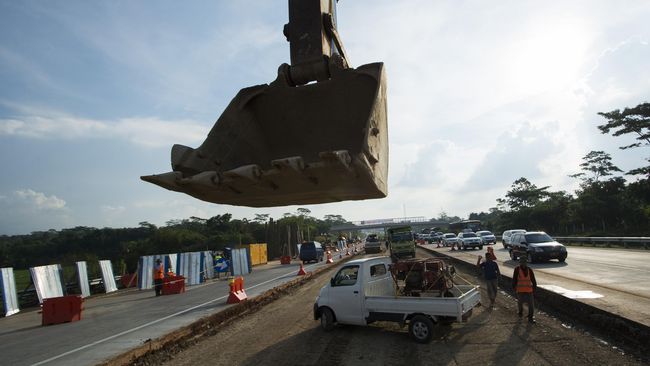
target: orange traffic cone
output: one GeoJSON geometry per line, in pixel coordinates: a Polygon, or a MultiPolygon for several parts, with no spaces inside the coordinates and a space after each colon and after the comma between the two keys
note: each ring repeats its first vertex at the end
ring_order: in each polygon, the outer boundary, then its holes
{"type": "Polygon", "coordinates": [[[327,251],[327,259],[326,263],[330,264],[333,263],[333,259],[330,251],[327,251]]]}
{"type": "Polygon", "coordinates": [[[306,272],[305,272],[303,264],[301,262],[299,272],[298,271],[297,276],[306,275],[306,272]]]}

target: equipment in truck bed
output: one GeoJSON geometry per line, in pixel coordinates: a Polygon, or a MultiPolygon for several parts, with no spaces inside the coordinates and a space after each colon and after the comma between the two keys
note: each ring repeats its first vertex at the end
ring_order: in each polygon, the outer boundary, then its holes
{"type": "Polygon", "coordinates": [[[453,266],[449,266],[443,259],[432,258],[424,259],[404,259],[393,262],[390,266],[390,270],[394,280],[402,296],[447,296],[448,290],[454,286],[453,281],[455,270],[453,266]]]}

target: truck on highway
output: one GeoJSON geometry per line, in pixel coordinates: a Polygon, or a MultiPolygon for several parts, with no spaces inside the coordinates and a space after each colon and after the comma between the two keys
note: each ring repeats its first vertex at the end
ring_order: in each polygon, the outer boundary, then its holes
{"type": "Polygon", "coordinates": [[[397,259],[401,258],[410,257],[414,258],[416,245],[414,235],[410,226],[399,227],[391,228],[387,230],[387,245],[390,250],[391,256],[397,259]]]}
{"type": "Polygon", "coordinates": [[[480,303],[480,294],[476,285],[454,285],[443,292],[421,293],[416,296],[405,296],[401,294],[398,283],[391,273],[392,258],[383,256],[359,259],[348,262],[341,267],[327,285],[321,289],[313,307],[314,320],[319,320],[322,328],[327,331],[333,330],[336,324],[367,325],[376,321],[390,321],[409,326],[409,334],[416,342],[427,343],[432,339],[434,323],[465,322],[471,315],[472,309],[480,303]]]}

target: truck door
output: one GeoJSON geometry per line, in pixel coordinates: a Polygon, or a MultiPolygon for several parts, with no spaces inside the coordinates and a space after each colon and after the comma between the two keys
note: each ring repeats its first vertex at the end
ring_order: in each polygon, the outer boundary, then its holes
{"type": "Polygon", "coordinates": [[[361,285],[361,279],[359,275],[359,265],[350,265],[342,267],[332,280],[329,293],[329,303],[335,313],[337,320],[342,323],[350,324],[365,325],[365,320],[363,314],[363,301],[364,297],[361,285]]]}

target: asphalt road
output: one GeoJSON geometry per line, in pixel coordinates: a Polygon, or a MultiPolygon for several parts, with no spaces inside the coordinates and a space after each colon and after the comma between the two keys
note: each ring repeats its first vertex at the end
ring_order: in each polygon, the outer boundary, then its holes
{"type": "MultiPolygon", "coordinates": [[[[650,262],[650,251],[638,250],[584,247],[567,247],[568,255],[565,263],[560,263],[556,260],[528,265],[535,270],[538,285],[581,301],[620,315],[646,325],[650,327],[650,272],[647,267],[650,262]]],[[[510,259],[508,252],[499,241],[493,248],[503,274],[510,276],[518,263],[510,259]]],[[[485,256],[486,247],[481,250],[472,250],[452,251],[448,248],[436,248],[436,244],[426,246],[447,255],[475,263],[478,255],[485,256]]]]}
{"type": "MultiPolygon", "coordinates": [[[[190,287],[183,294],[155,297],[153,290],[128,290],[86,299],[81,321],[47,326],[41,326],[41,313],[35,309],[24,311],[12,316],[0,319],[0,365],[93,365],[143,344],[208,315],[225,309],[229,288],[226,280],[213,280],[204,284],[190,287]]],[[[293,261],[291,265],[280,265],[278,261],[255,267],[252,273],[245,276],[245,290],[250,298],[295,278],[299,269],[299,261],[293,261]]],[[[306,272],[324,266],[325,262],[305,266],[306,272]]],[[[333,259],[338,260],[337,254],[333,259]]]]}

